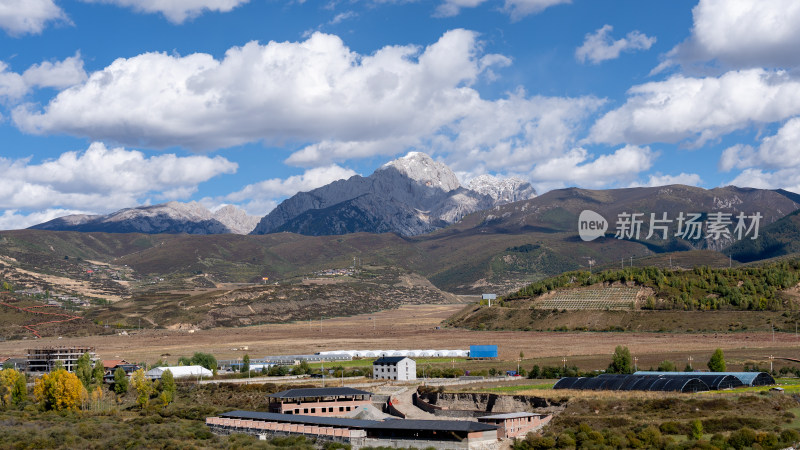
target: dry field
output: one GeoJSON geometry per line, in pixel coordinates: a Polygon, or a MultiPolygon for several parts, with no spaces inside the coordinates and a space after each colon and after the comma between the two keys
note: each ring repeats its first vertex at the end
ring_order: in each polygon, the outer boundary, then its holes
{"type": "Polygon", "coordinates": [[[20,356],[29,347],[80,345],[95,346],[100,358],[124,358],[130,361],[156,361],[164,354],[171,363],[183,355],[189,356],[196,351],[210,352],[220,359],[238,358],[243,355],[242,346],[251,357],[353,349],[466,349],[471,344],[498,344],[500,349],[500,359],[516,363],[519,353],[524,352],[523,366],[539,365],[561,365],[565,355],[569,365],[576,364],[586,369],[601,369],[607,366],[615,346],[625,344],[638,359],[639,368],[649,368],[664,359],[671,359],[682,368],[689,356],[693,356],[695,367],[703,366],[714,348],[724,349],[728,362],[735,365],[750,361],[768,365],[768,356],[800,357],[800,340],[792,333],[771,334],[766,332],[701,334],[574,332],[473,331],[460,329],[435,329],[441,322],[464,306],[457,305],[416,305],[370,314],[308,322],[199,330],[192,333],[185,330],[145,330],[126,336],[106,336],[44,339],[0,342],[0,356],[20,356]]]}

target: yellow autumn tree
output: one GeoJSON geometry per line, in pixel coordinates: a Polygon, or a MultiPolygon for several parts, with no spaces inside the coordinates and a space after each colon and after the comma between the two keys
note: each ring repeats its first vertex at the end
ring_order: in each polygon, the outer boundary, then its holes
{"type": "Polygon", "coordinates": [[[100,386],[96,386],[92,391],[90,395],[92,408],[97,411],[103,410],[103,406],[104,394],[102,389],[100,386]]]}
{"type": "Polygon", "coordinates": [[[0,407],[4,409],[14,406],[19,406],[27,397],[27,391],[25,375],[13,369],[0,370],[0,407]]]}
{"type": "Polygon", "coordinates": [[[88,394],[83,384],[74,373],[70,373],[63,369],[60,369],[44,375],[35,382],[34,389],[34,396],[36,400],[44,410],[78,410],[88,399],[88,394]]]}
{"type": "Polygon", "coordinates": [[[147,378],[143,369],[139,369],[133,373],[131,380],[131,385],[137,390],[137,403],[141,408],[145,408],[149,403],[150,397],[154,390],[153,382],[148,378],[147,378]]]}

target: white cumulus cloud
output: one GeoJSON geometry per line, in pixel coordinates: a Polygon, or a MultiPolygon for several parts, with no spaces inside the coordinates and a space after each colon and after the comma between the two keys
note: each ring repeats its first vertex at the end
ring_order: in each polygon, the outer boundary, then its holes
{"type": "Polygon", "coordinates": [[[661,174],[659,173],[650,175],[647,181],[643,183],[638,181],[631,184],[630,187],[642,187],[640,186],[654,187],[678,184],[693,186],[698,186],[703,182],[699,174],[683,172],[677,175],[661,174]]]}
{"type": "Polygon", "coordinates": [[[797,145],[800,141],[800,118],[796,117],[787,121],[778,131],[776,135],[763,138],[757,149],[747,145],[739,144],[726,149],[722,155],[719,166],[721,170],[728,171],[735,168],[744,169],[754,167],[767,168],[771,169],[800,166],[800,152],[797,145]]]}
{"type": "Polygon", "coordinates": [[[642,172],[650,169],[658,155],[648,147],[638,147],[629,145],[618,149],[609,154],[604,154],[596,157],[583,148],[575,148],[558,157],[555,157],[537,165],[530,173],[530,179],[539,192],[571,185],[599,188],[610,185],[633,181],[642,172]]]}
{"type": "Polygon", "coordinates": [[[63,10],[55,4],[53,0],[2,0],[0,3],[0,27],[8,34],[15,37],[21,36],[27,34],[40,34],[49,23],[54,22],[70,22],[63,10]]]}
{"type": "Polygon", "coordinates": [[[590,130],[589,141],[610,144],[630,143],[638,145],[656,142],[676,143],[689,139],[691,145],[703,145],[706,141],[755,124],[764,124],[782,120],[800,113],[800,80],[793,78],[788,72],[759,69],[748,69],[728,72],[718,77],[697,78],[675,75],[664,81],[648,83],[632,87],[624,105],[607,113],[596,121],[590,130]]]}
{"type": "Polygon", "coordinates": [[[739,186],[743,186],[769,189],[782,188],[800,193],[800,151],[798,151],[798,142],[800,142],[800,117],[796,117],[787,121],[778,131],[775,135],[764,137],[758,147],[742,144],[738,144],[724,150],[719,162],[719,169],[723,171],[730,171],[734,169],[742,170],[730,183],[739,186]]]}
{"type": "Polygon", "coordinates": [[[45,61],[31,66],[21,74],[9,70],[9,66],[4,62],[0,60],[0,99],[7,101],[14,102],[22,98],[34,88],[50,88],[63,89],[81,83],[87,79],[87,75],[84,69],[84,64],[79,52],[75,55],[67,58],[62,61],[45,61]]]}
{"type": "Polygon", "coordinates": [[[5,175],[0,187],[0,209],[11,209],[32,211],[62,208],[85,211],[104,212],[137,205],[147,196],[168,199],[170,193],[184,198],[195,191],[198,184],[218,175],[234,173],[238,165],[222,157],[192,156],[184,157],[168,154],[147,157],[142,152],[120,148],[109,149],[103,143],[92,143],[86,151],[62,153],[57,159],[45,161],[39,164],[31,164],[28,159],[16,159],[0,158],[0,171],[5,175]]]}
{"type": "Polygon", "coordinates": [[[46,209],[25,214],[17,210],[5,210],[0,217],[0,230],[12,230],[23,229],[61,217],[68,215],[81,214],[86,214],[86,211],[63,209],[46,209]]]}
{"type": "Polygon", "coordinates": [[[671,65],[680,64],[691,66],[692,63],[714,61],[729,68],[750,68],[754,67],[783,68],[796,67],[800,62],[800,54],[797,50],[800,45],[800,3],[795,0],[700,0],[693,10],[693,25],[690,37],[667,54],[665,61],[653,71],[656,73],[671,65]]]}
{"type": "Polygon", "coordinates": [[[589,61],[593,64],[598,64],[603,61],[619,58],[621,52],[630,52],[638,50],[648,50],[656,41],[656,37],[650,37],[638,31],[629,32],[626,36],[615,41],[611,35],[614,27],[606,24],[595,32],[587,34],[581,47],[577,48],[575,54],[577,60],[582,63],[589,61]]]}
{"type": "Polygon", "coordinates": [[[228,12],[241,5],[249,2],[249,0],[81,0],[88,3],[99,3],[112,4],[121,7],[128,7],[133,9],[138,12],[147,13],[158,13],[162,14],[171,22],[179,24],[199,16],[207,11],[218,12],[228,12]]]}
{"type": "Polygon", "coordinates": [[[476,33],[461,29],[447,32],[438,41],[423,49],[415,46],[387,46],[370,55],[354,54],[338,37],[317,32],[305,41],[261,44],[254,42],[230,49],[220,61],[204,53],[185,56],[150,53],[116,61],[103,70],[91,74],[87,81],[60,93],[42,109],[27,104],[14,109],[11,117],[20,129],[34,133],[64,133],[127,144],[164,148],[176,145],[197,149],[212,149],[259,141],[290,147],[295,144],[299,149],[286,160],[288,164],[304,167],[326,166],[337,162],[380,155],[389,156],[412,149],[468,156],[451,159],[485,164],[502,173],[507,165],[531,164],[570,148],[581,121],[604,102],[594,97],[568,98],[529,96],[523,91],[512,92],[497,100],[486,100],[471,86],[491,69],[512,63],[503,55],[481,54],[476,33]]]}
{"type": "Polygon", "coordinates": [[[413,46],[388,46],[369,56],[354,54],[335,36],[315,32],[307,41],[260,44],[253,42],[229,49],[223,60],[218,61],[208,54],[194,54],[182,57],[158,53],[149,53],[126,59],[120,58],[103,70],[93,73],[85,83],[62,92],[40,112],[29,106],[17,108],[12,115],[19,128],[32,133],[66,133],[131,144],[158,147],[181,146],[211,149],[261,140],[273,141],[289,139],[320,140],[361,140],[380,137],[427,134],[458,117],[479,94],[467,86],[475,81],[484,68],[477,53],[476,34],[465,30],[447,32],[438,42],[421,51],[413,46]]]}

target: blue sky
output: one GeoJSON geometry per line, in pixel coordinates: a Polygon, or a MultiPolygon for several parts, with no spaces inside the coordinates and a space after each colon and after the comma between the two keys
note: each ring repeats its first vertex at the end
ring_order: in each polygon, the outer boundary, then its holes
{"type": "Polygon", "coordinates": [[[800,154],[794,144],[800,136],[800,53],[800,4],[792,0],[679,0],[666,2],[563,0],[0,0],[0,171],[0,229],[20,228],[71,213],[105,213],[126,207],[170,201],[199,201],[211,208],[231,203],[263,216],[285,197],[355,174],[369,175],[378,166],[410,151],[423,151],[453,167],[464,184],[477,175],[515,176],[530,181],[539,192],[570,186],[605,188],[682,183],[711,188],[729,184],[800,191],[800,154]]]}

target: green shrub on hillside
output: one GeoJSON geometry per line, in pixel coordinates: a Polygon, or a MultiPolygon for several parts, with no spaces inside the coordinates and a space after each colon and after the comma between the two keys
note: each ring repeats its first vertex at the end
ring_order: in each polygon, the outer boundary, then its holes
{"type": "Polygon", "coordinates": [[[697,267],[691,270],[672,270],[653,267],[629,268],[592,273],[583,271],[568,272],[533,283],[504,298],[508,300],[531,298],[556,290],[614,283],[631,284],[652,288],[655,292],[654,300],[646,305],[648,309],[715,310],[721,309],[742,310],[780,310],[794,307],[780,296],[781,291],[797,285],[800,280],[800,260],[775,263],[759,267],[713,269],[706,267],[697,267]]]}

